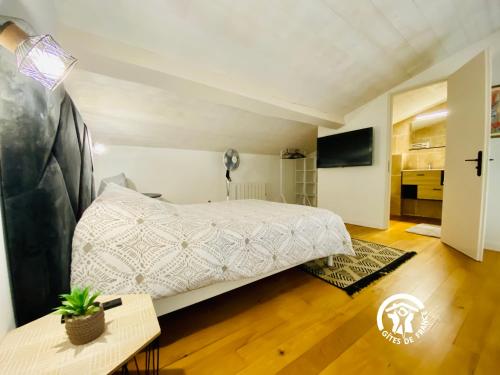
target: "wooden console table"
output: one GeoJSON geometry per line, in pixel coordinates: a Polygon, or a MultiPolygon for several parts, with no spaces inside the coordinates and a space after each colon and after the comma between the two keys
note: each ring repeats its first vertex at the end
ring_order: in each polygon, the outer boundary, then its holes
{"type": "Polygon", "coordinates": [[[150,295],[144,294],[139,295],[103,296],[98,299],[101,303],[118,297],[122,298],[122,305],[105,311],[106,328],[104,333],[97,339],[85,345],[75,346],[69,342],[60,315],[50,314],[11,331],[5,337],[0,344],[0,374],[4,375],[11,374],[107,374],[121,369],[125,373],[127,364],[140,350],[147,349],[146,358],[149,367],[152,363],[157,373],[159,365],[159,355],[158,338],[160,334],[160,328],[150,295]]]}

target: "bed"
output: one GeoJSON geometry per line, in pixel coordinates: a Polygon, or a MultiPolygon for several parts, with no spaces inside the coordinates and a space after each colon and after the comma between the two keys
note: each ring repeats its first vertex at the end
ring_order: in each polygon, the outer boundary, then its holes
{"type": "Polygon", "coordinates": [[[161,315],[314,259],[340,254],[353,254],[350,237],[341,218],[328,210],[310,207],[256,200],[240,200],[201,204],[176,205],[149,198],[132,190],[111,183],[85,212],[76,227],[73,242],[71,273],[71,286],[89,285],[93,288],[107,294],[148,293],[153,297],[157,314],[161,315]]]}
{"type": "MultiPolygon", "coordinates": [[[[8,51],[0,49],[1,126],[0,131],[0,198],[13,305],[17,325],[25,324],[50,312],[59,302],[58,296],[69,291],[72,273],[74,283],[93,283],[104,293],[115,291],[130,292],[151,290],[159,315],[227,291],[320,256],[351,251],[349,237],[340,218],[325,210],[260,202],[225,202],[201,205],[170,206],[129,191],[109,191],[95,201],[90,133],[76,107],[62,85],[50,93],[36,82],[18,72],[15,62],[8,51]],[[157,220],[163,229],[168,221],[177,228],[185,217],[192,217],[199,221],[197,225],[185,220],[183,225],[191,224],[189,232],[178,229],[179,233],[224,233],[213,239],[213,249],[193,247],[192,241],[183,249],[180,237],[170,238],[168,232],[159,234],[150,219],[157,220]],[[119,227],[102,227],[98,222],[119,214],[124,215],[118,222],[119,227]],[[115,253],[108,252],[105,241],[112,241],[111,235],[115,235],[115,253]],[[259,223],[257,215],[247,214],[243,221],[241,212],[256,211],[263,220],[259,223]],[[217,239],[234,244],[219,247],[217,239]],[[216,227],[211,227],[211,215],[217,218],[216,227]],[[313,228],[311,233],[302,233],[300,228],[313,228]],[[143,223],[137,223],[142,214],[148,217],[143,223]],[[78,228],[72,250],[72,240],[77,223],[78,228]],[[325,241],[315,245],[316,235],[325,241]],[[182,215],[176,222],[175,209],[182,215]],[[265,236],[266,242],[259,243],[259,236],[265,236]],[[135,210],[134,214],[125,212],[127,207],[135,210]],[[107,257],[101,265],[98,256],[107,257]],[[156,262],[164,268],[155,270],[156,262]],[[225,259],[234,261],[223,265],[225,259]],[[333,225],[326,229],[325,222],[333,225]]],[[[26,32],[34,34],[28,26],[26,32]]]]}

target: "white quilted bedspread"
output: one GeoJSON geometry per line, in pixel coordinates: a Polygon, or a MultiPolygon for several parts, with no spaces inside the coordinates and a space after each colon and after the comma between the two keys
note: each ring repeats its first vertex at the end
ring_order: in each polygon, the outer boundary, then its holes
{"type": "Polygon", "coordinates": [[[202,204],[176,205],[149,198],[134,191],[110,184],[85,212],[76,228],[73,241],[71,280],[72,286],[87,286],[106,294],[149,293],[154,299],[174,295],[222,281],[243,279],[261,275],[333,254],[354,254],[349,235],[341,218],[328,210],[302,206],[255,200],[243,200],[202,204]]]}

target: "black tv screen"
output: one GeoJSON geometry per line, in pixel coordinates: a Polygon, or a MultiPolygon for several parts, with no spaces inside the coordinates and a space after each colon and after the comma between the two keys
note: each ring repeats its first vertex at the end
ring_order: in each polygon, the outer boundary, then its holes
{"type": "Polygon", "coordinates": [[[356,166],[365,166],[372,165],[373,147],[373,127],[353,131],[331,135],[331,136],[322,137],[317,139],[317,168],[330,168],[356,166]]]}

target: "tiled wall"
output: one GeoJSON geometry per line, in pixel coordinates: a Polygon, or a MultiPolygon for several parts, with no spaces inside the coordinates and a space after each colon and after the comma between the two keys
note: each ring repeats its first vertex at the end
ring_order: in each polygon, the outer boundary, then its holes
{"type": "Polygon", "coordinates": [[[404,156],[403,161],[404,169],[444,169],[445,165],[445,152],[443,147],[439,149],[419,150],[414,150],[409,152],[404,156]]]}
{"type": "MultiPolygon", "coordinates": [[[[444,169],[445,163],[445,148],[437,148],[414,150],[410,150],[411,144],[425,142],[429,142],[431,146],[441,146],[446,144],[446,120],[418,130],[411,135],[411,122],[415,119],[412,117],[394,125],[393,129],[392,146],[392,154],[402,154],[402,169],[428,169],[429,167],[433,169],[444,169]]],[[[446,108],[445,103],[425,111],[430,112],[437,111],[446,108]]]]}
{"type": "Polygon", "coordinates": [[[434,147],[443,146],[446,144],[446,122],[445,120],[438,123],[435,123],[430,126],[421,128],[413,131],[411,135],[410,140],[411,144],[428,142],[430,146],[434,147]]]}

